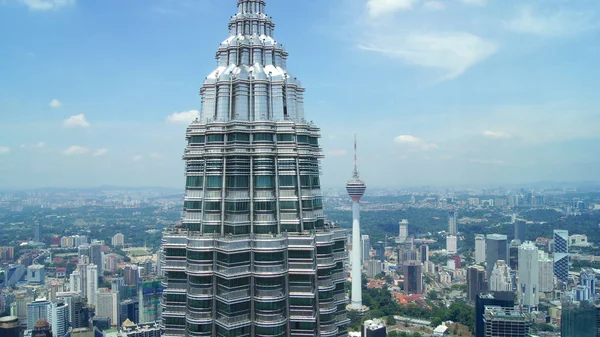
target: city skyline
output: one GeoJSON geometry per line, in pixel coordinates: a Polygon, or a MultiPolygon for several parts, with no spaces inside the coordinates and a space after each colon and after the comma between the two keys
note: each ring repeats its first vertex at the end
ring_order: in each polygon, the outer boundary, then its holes
{"type": "MultiPolygon", "coordinates": [[[[342,186],[352,159],[350,144],[353,134],[358,132],[365,155],[361,157],[362,174],[373,188],[388,186],[510,184],[543,181],[599,181],[600,163],[588,153],[598,146],[598,116],[593,110],[598,76],[593,64],[600,51],[593,43],[599,27],[594,23],[599,5],[587,0],[568,5],[560,1],[533,2],[528,5],[481,1],[478,7],[462,1],[403,1],[387,3],[378,0],[308,1],[297,3],[269,1],[269,13],[287,23],[278,32],[295,58],[289,63],[302,78],[306,91],[306,110],[328,136],[321,141],[324,149],[323,176],[326,186],[342,186]],[[353,76],[363,72],[374,76],[353,76]]],[[[201,34],[203,27],[216,26],[229,17],[227,2],[211,0],[201,2],[152,0],[144,3],[61,1],[48,0],[31,2],[1,1],[0,22],[20,32],[21,39],[2,38],[3,54],[0,108],[0,129],[8,137],[0,142],[1,185],[10,188],[124,186],[181,186],[183,164],[179,160],[183,129],[201,110],[198,90],[213,61],[205,46],[217,47],[220,41],[211,34],[201,34]]]]}

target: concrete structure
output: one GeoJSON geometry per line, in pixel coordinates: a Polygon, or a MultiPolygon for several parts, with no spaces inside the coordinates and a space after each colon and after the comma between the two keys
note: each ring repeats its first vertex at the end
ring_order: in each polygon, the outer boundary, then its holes
{"type": "Polygon", "coordinates": [[[512,223],[514,223],[514,240],[518,240],[522,243],[526,241],[526,222],[521,220],[517,221],[516,220],[512,223]]]}
{"type": "Polygon", "coordinates": [[[27,304],[27,330],[33,330],[38,320],[42,319],[47,319],[51,303],[47,299],[41,298],[33,302],[27,304]]]}
{"type": "Polygon", "coordinates": [[[458,250],[458,239],[456,236],[452,235],[448,235],[446,238],[446,250],[449,255],[453,255],[457,254],[458,250]]]}
{"type": "Polygon", "coordinates": [[[499,306],[486,306],[484,315],[485,319],[485,337],[497,337],[501,336],[506,337],[527,337],[532,324],[531,320],[523,313],[517,309],[501,307],[499,306]]]}
{"type": "Polygon", "coordinates": [[[120,302],[120,309],[119,320],[118,325],[121,326],[127,320],[134,322],[140,322],[139,300],[135,299],[128,299],[120,302]]]}
{"type": "Polygon", "coordinates": [[[27,268],[19,263],[15,265],[11,265],[4,269],[4,285],[8,287],[13,286],[19,282],[24,279],[27,273],[27,268]]]}
{"type": "Polygon", "coordinates": [[[113,247],[120,247],[124,246],[125,242],[124,235],[120,233],[116,233],[112,238],[111,242],[113,247]]]}
{"type": "Polygon", "coordinates": [[[93,240],[90,245],[90,264],[92,264],[96,265],[97,269],[97,277],[103,274],[104,259],[103,257],[104,253],[102,251],[102,245],[101,241],[93,240]]]}
{"type": "Polygon", "coordinates": [[[386,327],[383,321],[379,319],[373,319],[371,320],[367,320],[363,323],[361,337],[387,337],[386,327]]]}
{"type": "Polygon", "coordinates": [[[423,264],[426,264],[429,260],[429,246],[425,244],[424,244],[419,247],[420,255],[420,259],[423,264]]]}
{"type": "Polygon", "coordinates": [[[367,261],[366,265],[366,269],[367,273],[366,272],[367,277],[372,278],[382,273],[382,264],[379,260],[372,258],[371,260],[367,261]]]}
{"type": "Polygon", "coordinates": [[[43,285],[45,282],[45,277],[46,273],[45,266],[41,265],[32,265],[27,268],[27,280],[29,284],[34,285],[43,285]]]}
{"type": "MultiPolygon", "coordinates": [[[[354,161],[355,165],[353,175],[353,179],[347,182],[346,187],[348,193],[352,200],[353,222],[352,233],[353,247],[357,247],[362,244],[358,239],[360,232],[360,200],[364,194],[366,189],[366,185],[360,178],[357,164],[356,151],[357,153],[356,140],[355,138],[354,148],[355,152],[354,161]]],[[[353,248],[351,261],[352,263],[352,295],[350,307],[353,310],[365,311],[362,304],[362,295],[361,282],[356,280],[361,280],[361,275],[362,265],[360,261],[361,256],[360,251],[353,248]]]]}
{"type": "Polygon", "coordinates": [[[42,236],[42,227],[40,223],[39,222],[35,222],[33,225],[33,240],[36,242],[41,242],[42,236]]]}
{"type": "Polygon", "coordinates": [[[509,267],[504,260],[500,260],[496,262],[492,274],[489,278],[489,291],[499,291],[503,292],[508,291],[512,291],[513,287],[511,275],[509,267]]]}
{"type": "Polygon", "coordinates": [[[586,302],[580,304],[567,302],[562,304],[561,321],[561,337],[581,337],[586,336],[595,337],[599,335],[600,329],[600,307],[591,305],[586,302]]]}
{"type": "Polygon", "coordinates": [[[97,304],[96,300],[97,300],[95,295],[98,288],[98,270],[97,266],[92,264],[93,265],[87,265],[86,271],[87,275],[86,291],[88,303],[94,306],[97,304]]]}
{"type": "Polygon", "coordinates": [[[408,237],[408,229],[409,223],[407,219],[403,219],[400,223],[399,221],[399,232],[398,243],[405,243],[408,237]]]}
{"type": "Polygon", "coordinates": [[[491,275],[493,268],[495,265],[496,261],[500,260],[509,261],[507,236],[498,234],[490,234],[486,236],[486,269],[487,275],[491,275]]]}
{"type": "Polygon", "coordinates": [[[476,234],[478,235],[475,235],[475,263],[477,264],[481,264],[485,262],[486,260],[486,251],[485,240],[485,236],[480,234],[476,234]]]}
{"type": "Polygon", "coordinates": [[[586,247],[591,245],[588,241],[587,235],[585,234],[574,234],[569,236],[569,246],[582,247],[586,247]]]}
{"type": "Polygon", "coordinates": [[[521,304],[528,308],[537,308],[539,301],[539,256],[537,246],[532,242],[529,241],[522,244],[519,250],[519,262],[518,279],[519,285],[518,289],[520,296],[521,304]]]}
{"type": "Polygon", "coordinates": [[[493,293],[481,293],[476,296],[475,307],[475,337],[486,337],[486,319],[485,310],[486,306],[498,306],[511,309],[514,307],[515,303],[514,299],[516,295],[512,292],[497,292],[493,293]]]}
{"type": "Polygon", "coordinates": [[[482,266],[476,265],[467,268],[467,297],[469,301],[474,302],[478,294],[487,290],[486,275],[485,269],[482,266]]]}
{"type": "Polygon", "coordinates": [[[119,310],[119,293],[117,292],[106,289],[99,289],[96,293],[97,298],[96,311],[96,317],[106,317],[110,318],[111,326],[118,326],[120,313],[119,310]]]}
{"type": "Polygon", "coordinates": [[[519,250],[522,243],[524,243],[519,240],[512,240],[509,245],[509,260],[507,261],[511,270],[516,271],[518,270],[519,262],[519,250]]]}
{"type": "Polygon", "coordinates": [[[20,330],[20,324],[19,317],[13,316],[0,317],[0,336],[5,337],[21,337],[20,330]]]}
{"type": "Polygon", "coordinates": [[[583,287],[583,293],[581,297],[576,300],[583,301],[587,301],[594,302],[595,297],[596,279],[596,275],[593,269],[585,269],[580,272],[580,282],[579,286],[583,287]]]}
{"type": "Polygon", "coordinates": [[[40,318],[35,324],[32,332],[31,333],[31,337],[54,337],[53,333],[52,332],[50,324],[46,318],[40,318]]]}
{"type": "Polygon", "coordinates": [[[370,253],[371,245],[369,235],[363,235],[362,234],[360,244],[361,242],[360,248],[361,246],[361,263],[363,264],[370,260],[370,253]]]}
{"type": "Polygon", "coordinates": [[[551,293],[554,289],[554,280],[553,265],[553,261],[548,255],[548,254],[542,251],[538,251],[539,279],[539,292],[544,293],[551,293]]]}
{"type": "MultiPolygon", "coordinates": [[[[217,68],[208,75],[200,91],[202,104],[199,118],[191,123],[186,131],[187,146],[184,153],[186,182],[182,222],[166,229],[163,238],[162,322],[167,337],[177,337],[212,332],[216,335],[244,336],[315,335],[329,336],[345,334],[349,321],[344,315],[346,306],[344,264],[347,258],[345,231],[325,221],[321,189],[319,160],[323,157],[319,143],[320,129],[304,115],[304,89],[298,79],[287,71],[287,53],[273,37],[275,24],[265,12],[265,0],[238,0],[238,11],[229,21],[229,35],[217,49],[217,68]]],[[[354,202],[353,253],[357,254],[359,264],[354,270],[353,283],[359,290],[352,293],[354,297],[360,294],[360,256],[359,201],[366,187],[358,178],[348,182],[347,188],[354,202]]],[[[214,27],[207,26],[202,30],[210,34],[214,27]]],[[[362,304],[359,296],[354,302],[361,308],[362,304]]]]}
{"type": "Polygon", "coordinates": [[[50,306],[47,318],[51,325],[53,336],[64,336],[67,332],[69,325],[69,308],[68,304],[64,303],[52,303],[50,306]]]}
{"type": "Polygon", "coordinates": [[[408,294],[423,294],[423,266],[421,262],[416,260],[405,261],[403,270],[404,276],[404,292],[408,294]]]}
{"type": "Polygon", "coordinates": [[[458,233],[457,222],[458,214],[459,213],[455,210],[448,212],[448,231],[450,235],[452,235],[456,236],[458,233]]]}
{"type": "Polygon", "coordinates": [[[569,247],[568,242],[569,236],[567,230],[554,230],[553,237],[554,246],[553,247],[553,258],[554,264],[553,266],[554,274],[558,281],[563,282],[568,282],[569,262],[569,247]]]}

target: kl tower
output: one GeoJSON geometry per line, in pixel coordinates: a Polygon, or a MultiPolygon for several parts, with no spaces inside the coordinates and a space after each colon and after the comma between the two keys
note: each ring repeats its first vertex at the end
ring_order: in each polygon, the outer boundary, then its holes
{"type": "Polygon", "coordinates": [[[366,313],[369,309],[368,307],[362,305],[362,291],[361,287],[362,281],[361,249],[360,218],[360,198],[364,195],[366,188],[365,183],[360,179],[357,164],[357,150],[356,137],[355,135],[354,148],[354,167],[353,178],[347,182],[346,187],[348,193],[352,200],[352,212],[353,216],[352,235],[352,254],[351,258],[352,264],[352,270],[351,274],[352,278],[352,288],[351,303],[348,307],[349,310],[359,311],[362,314],[366,313]]]}

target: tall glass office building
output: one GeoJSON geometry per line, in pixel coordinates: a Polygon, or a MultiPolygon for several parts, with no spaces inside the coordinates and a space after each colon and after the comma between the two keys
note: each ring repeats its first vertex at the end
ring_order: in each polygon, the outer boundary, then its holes
{"type": "Polygon", "coordinates": [[[286,65],[288,54],[272,36],[275,25],[265,13],[265,0],[238,0],[238,13],[230,17],[229,36],[217,49],[217,69],[209,74],[201,90],[202,106],[200,118],[187,127],[186,137],[188,144],[184,152],[186,183],[183,219],[181,223],[166,230],[163,237],[162,269],[164,273],[163,311],[162,318],[166,336],[347,336],[347,323],[344,266],[347,255],[345,248],[346,233],[325,222],[320,184],[320,128],[304,119],[303,88],[297,78],[288,73],[286,65]]]}

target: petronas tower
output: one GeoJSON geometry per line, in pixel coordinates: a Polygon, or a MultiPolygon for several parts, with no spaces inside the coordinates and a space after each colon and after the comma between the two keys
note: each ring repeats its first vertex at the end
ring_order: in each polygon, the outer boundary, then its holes
{"type": "Polygon", "coordinates": [[[200,92],[202,99],[201,116],[187,128],[186,137],[188,144],[185,150],[186,182],[183,218],[181,223],[166,230],[163,237],[162,269],[164,273],[163,320],[165,336],[175,337],[232,336],[347,336],[347,324],[344,265],[347,258],[345,232],[325,221],[320,183],[320,129],[304,118],[303,89],[297,78],[288,73],[286,65],[288,54],[273,37],[274,24],[264,11],[265,0],[238,0],[238,11],[229,21],[229,36],[217,49],[217,69],[209,74],[200,92]]]}

